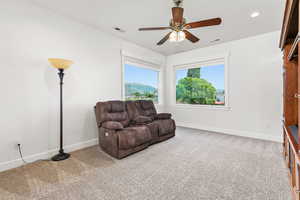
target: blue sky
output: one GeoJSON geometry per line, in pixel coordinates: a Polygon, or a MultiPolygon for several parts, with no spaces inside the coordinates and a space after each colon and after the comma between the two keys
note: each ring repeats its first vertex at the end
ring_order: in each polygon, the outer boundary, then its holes
{"type": "MultiPolygon", "coordinates": [[[[211,83],[217,89],[223,89],[224,91],[224,82],[225,84],[224,77],[224,65],[222,64],[223,65],[206,66],[202,66],[200,71],[201,77],[211,83]]],[[[176,82],[181,79],[187,76],[187,69],[183,69],[181,70],[177,70],[176,73],[176,82]]]]}
{"type": "MultiPolygon", "coordinates": [[[[130,83],[139,83],[152,86],[156,88],[157,88],[158,84],[158,72],[156,71],[144,68],[137,67],[133,65],[126,64],[125,67],[125,82],[130,83]]],[[[213,66],[202,66],[201,69],[201,78],[205,79],[209,82],[213,84],[213,86],[217,89],[224,89],[224,65],[215,65],[213,66]]],[[[176,73],[176,81],[177,81],[187,76],[187,69],[182,69],[184,70],[177,70],[176,73]]]]}
{"type": "Polygon", "coordinates": [[[156,71],[144,68],[133,66],[134,65],[125,64],[125,82],[128,83],[139,83],[141,84],[153,86],[155,88],[159,87],[158,86],[158,71],[156,71]]]}

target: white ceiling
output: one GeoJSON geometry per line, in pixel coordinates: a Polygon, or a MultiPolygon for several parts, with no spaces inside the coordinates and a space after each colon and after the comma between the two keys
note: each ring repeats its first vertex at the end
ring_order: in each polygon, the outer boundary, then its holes
{"type": "Polygon", "coordinates": [[[163,46],[156,46],[157,42],[168,33],[168,30],[160,31],[139,32],[138,27],[167,26],[171,17],[171,7],[173,7],[173,0],[47,0],[30,0],[41,6],[53,10],[61,14],[72,18],[86,24],[91,25],[114,35],[165,55],[169,55],[198,48],[243,38],[273,31],[280,30],[283,16],[285,0],[184,0],[183,5],[185,10],[184,17],[190,22],[211,18],[220,17],[223,19],[222,25],[218,26],[191,30],[191,32],[200,38],[200,42],[194,44],[188,41],[177,43],[166,42],[163,46]],[[256,18],[249,17],[253,11],[258,11],[262,14],[256,18]],[[121,33],[114,30],[113,27],[119,27],[125,30],[125,33],[121,33]],[[213,43],[209,41],[221,38],[221,41],[213,43]]]}

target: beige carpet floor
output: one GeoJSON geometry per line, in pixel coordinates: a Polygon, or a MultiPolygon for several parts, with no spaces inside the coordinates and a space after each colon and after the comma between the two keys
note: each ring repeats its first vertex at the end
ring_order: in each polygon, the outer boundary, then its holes
{"type": "Polygon", "coordinates": [[[71,159],[61,162],[51,162],[43,161],[31,164],[15,169],[0,173],[0,200],[7,200],[31,199],[50,200],[155,200],[291,200],[287,171],[281,155],[281,144],[277,143],[213,133],[190,129],[178,128],[176,137],[169,140],[152,146],[140,152],[121,160],[113,159],[101,151],[97,146],[73,152],[71,159]]]}

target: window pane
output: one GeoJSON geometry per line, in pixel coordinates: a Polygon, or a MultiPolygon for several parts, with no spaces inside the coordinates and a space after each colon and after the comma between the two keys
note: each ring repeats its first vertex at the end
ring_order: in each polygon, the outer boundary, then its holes
{"type": "Polygon", "coordinates": [[[128,100],[151,100],[155,102],[156,104],[158,101],[158,82],[159,72],[154,70],[139,67],[128,64],[125,64],[125,99],[128,100]]]}
{"type": "Polygon", "coordinates": [[[222,64],[220,65],[202,66],[198,68],[182,69],[176,70],[176,102],[179,104],[189,104],[210,105],[214,105],[225,106],[225,81],[224,65],[222,64]]]}

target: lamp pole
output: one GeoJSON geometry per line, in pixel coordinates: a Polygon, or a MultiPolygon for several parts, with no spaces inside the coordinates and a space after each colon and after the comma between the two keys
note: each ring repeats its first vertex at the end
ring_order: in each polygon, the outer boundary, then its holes
{"type": "Polygon", "coordinates": [[[60,81],[60,144],[59,153],[51,158],[52,161],[59,161],[67,159],[70,157],[70,154],[64,152],[63,145],[63,86],[64,70],[70,67],[73,63],[71,60],[62,59],[58,58],[49,58],[48,60],[54,68],[58,69],[59,72],[58,73],[60,81]]]}
{"type": "Polygon", "coordinates": [[[65,153],[63,147],[63,83],[64,73],[64,69],[58,69],[59,71],[58,76],[59,74],[60,82],[60,145],[59,154],[56,155],[52,157],[52,161],[59,161],[67,159],[70,157],[70,154],[65,153]]]}

